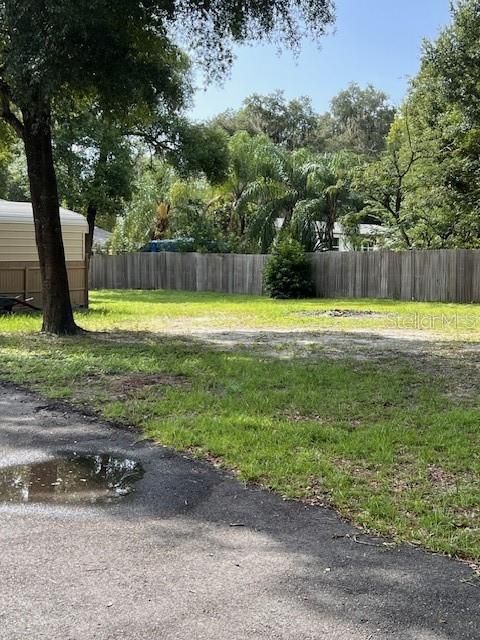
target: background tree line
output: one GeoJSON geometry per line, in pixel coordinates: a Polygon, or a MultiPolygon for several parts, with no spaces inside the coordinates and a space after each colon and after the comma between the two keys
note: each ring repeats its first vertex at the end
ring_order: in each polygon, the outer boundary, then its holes
{"type": "MultiPolygon", "coordinates": [[[[209,250],[205,240],[214,238],[225,251],[269,251],[278,232],[299,240],[307,251],[332,248],[334,222],[341,222],[354,247],[359,246],[358,227],[361,222],[382,225],[384,229],[377,242],[391,249],[480,248],[480,122],[479,93],[480,79],[479,54],[480,13],[478,0],[461,0],[452,10],[452,21],[435,42],[424,42],[420,72],[412,80],[404,103],[395,109],[383,92],[371,86],[362,88],[354,83],[334,97],[327,114],[316,114],[308,97],[288,101],[282,93],[249,96],[239,110],[223,112],[206,124],[207,131],[216,131],[218,172],[214,181],[199,173],[188,178],[174,167],[154,199],[162,216],[169,215],[158,228],[152,215],[148,229],[150,237],[186,236],[198,238],[197,249],[209,250]]],[[[114,247],[119,250],[139,244],[147,237],[135,237],[124,232],[143,206],[139,190],[115,230],[114,247]]],[[[152,170],[165,174],[164,161],[157,161],[152,170]]],[[[138,176],[139,182],[152,179],[141,170],[138,176]]]]}
{"type": "MultiPolygon", "coordinates": [[[[166,101],[142,122],[110,120],[98,104],[85,101],[77,106],[76,114],[56,112],[54,150],[60,200],[65,206],[84,213],[91,221],[108,230],[114,230],[112,249],[117,252],[134,250],[152,238],[193,237],[195,249],[206,250],[209,246],[231,251],[269,251],[281,221],[283,232],[293,234],[310,250],[331,247],[333,224],[348,213],[358,212],[361,204],[351,187],[351,169],[364,160],[378,157],[395,113],[385,94],[370,87],[350,86],[333,100],[331,111],[323,115],[316,115],[308,98],[287,101],[282,93],[247,98],[239,112],[226,112],[205,123],[191,123],[183,114],[192,96],[188,64],[184,57],[177,61],[170,105],[166,101]]],[[[2,135],[3,151],[0,157],[0,196],[12,200],[30,200],[29,187],[23,148],[5,128],[2,135]]]]}

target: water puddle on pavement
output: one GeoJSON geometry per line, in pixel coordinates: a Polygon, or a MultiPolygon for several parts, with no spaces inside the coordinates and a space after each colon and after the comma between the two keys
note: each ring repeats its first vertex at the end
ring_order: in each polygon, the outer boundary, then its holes
{"type": "Polygon", "coordinates": [[[0,502],[17,503],[55,503],[59,504],[104,503],[115,501],[134,491],[134,484],[144,476],[143,467],[138,461],[110,454],[88,454],[73,452],[66,452],[53,459],[45,461],[0,468],[0,502]]]}

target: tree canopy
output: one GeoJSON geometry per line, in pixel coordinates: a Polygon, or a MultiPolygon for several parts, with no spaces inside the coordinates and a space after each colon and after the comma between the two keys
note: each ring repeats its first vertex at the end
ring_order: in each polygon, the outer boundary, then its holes
{"type": "Polygon", "coordinates": [[[310,98],[303,97],[287,101],[282,91],[278,91],[271,94],[265,95],[254,94],[246,98],[241,109],[236,112],[231,110],[220,114],[213,119],[214,123],[221,127],[230,135],[240,131],[245,131],[252,135],[264,134],[273,142],[291,150],[296,148],[317,146],[317,131],[318,117],[314,110],[310,98]]]}
{"type": "Polygon", "coordinates": [[[371,157],[379,154],[385,147],[385,141],[395,115],[395,109],[390,103],[387,95],[383,92],[370,85],[364,88],[353,82],[346,89],[341,91],[332,99],[330,111],[320,118],[319,129],[319,135],[324,139],[327,150],[337,150],[344,149],[371,157]]]}
{"type": "Polygon", "coordinates": [[[283,90],[265,95],[254,94],[246,98],[238,111],[230,110],[220,114],[213,119],[213,123],[223,128],[229,135],[242,130],[254,135],[266,134],[271,141],[290,150],[306,148],[316,152],[347,150],[370,157],[376,157],[385,147],[385,139],[395,116],[395,109],[390,103],[386,94],[370,85],[363,88],[354,82],[332,98],[329,112],[319,114],[314,110],[311,99],[305,96],[287,101],[283,90]]]}
{"type": "Polygon", "coordinates": [[[480,247],[480,110],[479,105],[480,69],[477,63],[480,52],[478,34],[480,27],[480,16],[477,0],[462,0],[452,9],[452,23],[440,35],[436,41],[425,43],[420,72],[412,81],[407,97],[397,116],[387,140],[387,147],[379,160],[367,166],[357,178],[357,187],[362,190],[367,200],[367,209],[388,227],[392,246],[399,248],[429,248],[480,247]]]}

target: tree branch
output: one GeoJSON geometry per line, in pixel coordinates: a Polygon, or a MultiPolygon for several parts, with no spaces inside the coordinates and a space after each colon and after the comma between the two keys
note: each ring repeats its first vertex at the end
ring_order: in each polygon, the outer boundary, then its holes
{"type": "Polygon", "coordinates": [[[0,78],[0,100],[1,116],[7,124],[9,124],[15,131],[20,138],[23,138],[24,134],[24,125],[11,109],[11,92],[9,86],[4,80],[0,78]]]}

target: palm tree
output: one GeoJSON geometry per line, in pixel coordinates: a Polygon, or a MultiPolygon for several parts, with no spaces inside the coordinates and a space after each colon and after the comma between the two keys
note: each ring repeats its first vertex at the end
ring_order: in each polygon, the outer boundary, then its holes
{"type": "Polygon", "coordinates": [[[289,151],[273,146],[269,148],[270,154],[265,172],[245,188],[242,197],[243,202],[255,202],[256,210],[248,230],[252,237],[257,241],[262,252],[268,251],[272,245],[278,232],[288,234],[299,240],[307,251],[314,251],[323,248],[333,249],[333,236],[335,221],[348,209],[351,200],[345,154],[338,154],[317,156],[306,150],[289,151]]]}
{"type": "Polygon", "coordinates": [[[290,225],[298,204],[312,198],[313,194],[309,194],[308,173],[304,170],[311,154],[302,150],[291,153],[280,147],[272,145],[269,149],[269,155],[262,174],[247,185],[242,197],[244,204],[253,203],[255,208],[248,231],[252,238],[257,241],[262,252],[268,251],[276,237],[279,225],[282,231],[286,231],[290,225]]]}
{"type": "Polygon", "coordinates": [[[331,251],[334,247],[334,231],[336,222],[345,214],[357,208],[358,198],[351,188],[351,174],[352,166],[358,162],[358,158],[349,152],[339,152],[332,154],[324,154],[311,170],[312,179],[316,181],[323,197],[323,207],[321,207],[321,223],[318,227],[321,247],[331,251]]]}
{"type": "Polygon", "coordinates": [[[239,131],[230,138],[229,145],[230,167],[227,179],[218,192],[220,198],[223,197],[230,205],[231,215],[229,229],[241,237],[245,233],[248,222],[249,208],[245,193],[250,184],[254,183],[259,177],[268,173],[270,160],[272,155],[273,145],[266,135],[253,136],[245,131],[239,131]]]}

